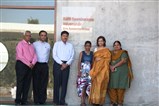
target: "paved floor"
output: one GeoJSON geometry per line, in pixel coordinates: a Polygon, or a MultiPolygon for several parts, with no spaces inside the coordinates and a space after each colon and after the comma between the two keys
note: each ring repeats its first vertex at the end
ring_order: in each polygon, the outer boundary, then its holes
{"type": "MultiPolygon", "coordinates": [[[[9,97],[0,97],[0,106],[14,105],[15,105],[14,100],[13,98],[9,97]]],[[[140,103],[142,104],[125,104],[122,106],[159,106],[159,104],[158,103],[154,103],[144,104],[140,103]]],[[[53,105],[52,100],[53,99],[47,99],[45,106],[54,106],[56,105],[53,105]]],[[[34,105],[34,104],[32,100],[29,100],[29,104],[27,105],[32,106],[34,105]]],[[[79,105],[67,105],[70,106],[81,106],[79,105]]],[[[109,104],[105,104],[104,106],[111,106],[109,104]]],[[[92,105],[88,105],[86,106],[90,106],[92,105]]]]}
{"type": "MultiPolygon", "coordinates": [[[[0,105],[15,105],[14,100],[13,98],[9,97],[0,97],[0,105]]],[[[46,101],[46,105],[49,105],[53,106],[52,100],[50,99],[49,99],[46,101]]],[[[33,100],[29,100],[28,103],[28,105],[34,105],[33,100]]]]}

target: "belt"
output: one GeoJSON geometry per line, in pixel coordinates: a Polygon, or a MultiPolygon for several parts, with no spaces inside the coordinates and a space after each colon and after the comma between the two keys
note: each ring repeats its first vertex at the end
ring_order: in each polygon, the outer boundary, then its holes
{"type": "Polygon", "coordinates": [[[47,64],[47,62],[36,62],[39,64],[47,64]]]}
{"type": "Polygon", "coordinates": [[[63,63],[67,63],[67,61],[61,60],[63,63]]]}

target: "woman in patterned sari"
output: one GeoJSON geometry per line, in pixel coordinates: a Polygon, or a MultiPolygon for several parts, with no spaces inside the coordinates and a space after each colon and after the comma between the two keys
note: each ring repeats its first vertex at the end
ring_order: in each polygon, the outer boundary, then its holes
{"type": "Polygon", "coordinates": [[[126,50],[122,50],[121,48],[121,44],[120,41],[115,41],[113,45],[114,49],[111,53],[112,53],[111,66],[110,65],[111,70],[110,77],[109,88],[108,92],[110,97],[111,105],[112,106],[122,106],[124,101],[124,98],[125,90],[130,87],[130,83],[133,77],[131,69],[131,64],[130,59],[128,55],[128,52],[126,50]]]}
{"type": "Polygon", "coordinates": [[[91,86],[90,90],[89,103],[95,105],[99,106],[104,104],[105,102],[106,95],[108,83],[109,81],[109,66],[111,58],[111,54],[108,48],[104,47],[106,46],[106,41],[104,37],[103,36],[99,36],[97,39],[97,48],[95,48],[93,62],[92,70],[91,68],[89,75],[90,73],[91,81],[91,86]]]}

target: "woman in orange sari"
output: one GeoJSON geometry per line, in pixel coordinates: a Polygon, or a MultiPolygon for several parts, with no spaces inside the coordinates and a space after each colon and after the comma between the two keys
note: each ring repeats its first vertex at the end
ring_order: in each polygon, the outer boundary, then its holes
{"type": "Polygon", "coordinates": [[[104,37],[103,36],[99,36],[97,40],[97,48],[95,48],[93,60],[93,64],[92,69],[91,68],[89,75],[90,73],[91,81],[92,85],[91,86],[89,98],[89,103],[95,105],[99,106],[104,104],[105,102],[106,95],[108,83],[109,81],[109,65],[111,58],[111,54],[108,48],[104,47],[106,46],[106,41],[104,37]]]}

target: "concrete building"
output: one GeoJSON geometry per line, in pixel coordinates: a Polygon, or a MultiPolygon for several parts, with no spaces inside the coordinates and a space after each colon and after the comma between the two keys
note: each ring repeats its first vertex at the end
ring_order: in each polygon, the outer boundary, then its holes
{"type": "MultiPolygon", "coordinates": [[[[53,46],[54,27],[54,25],[42,24],[34,24],[16,23],[7,23],[1,22],[0,33],[0,46],[5,45],[5,46],[7,50],[8,54],[4,54],[2,51],[3,49],[4,48],[0,47],[0,61],[1,59],[0,64],[5,65],[5,69],[4,67],[0,67],[0,103],[3,104],[3,102],[6,103],[8,101],[14,102],[13,98],[12,98],[15,93],[15,89],[12,88],[13,87],[16,85],[16,81],[15,66],[15,49],[18,42],[23,38],[23,34],[25,30],[30,30],[32,33],[32,37],[31,42],[38,40],[39,36],[39,31],[42,30],[46,30],[48,33],[48,42],[53,46]],[[3,63],[3,64],[1,63],[2,61],[3,63]],[[12,89],[12,93],[11,90],[11,88],[12,89]],[[10,95],[13,94],[12,96],[10,95]],[[6,62],[3,62],[4,61],[6,62]]],[[[49,100],[51,98],[52,100],[52,83],[51,81],[53,80],[52,71],[52,56],[50,56],[49,63],[49,67],[50,67],[49,71],[50,73],[48,89],[48,96],[49,100]]]]}
{"type": "Polygon", "coordinates": [[[54,33],[54,25],[42,24],[32,24],[18,23],[9,23],[2,22],[0,23],[1,27],[0,33],[1,32],[19,32],[24,33],[25,30],[29,30],[33,32],[31,33],[39,33],[40,30],[45,30],[49,33],[54,33]]]}
{"type": "MultiPolygon", "coordinates": [[[[159,10],[159,4],[158,0],[97,0],[66,0],[62,1],[57,0],[56,13],[56,40],[60,40],[60,34],[62,30],[68,30],[70,33],[70,42],[72,42],[75,48],[76,52],[75,60],[71,67],[71,70],[69,80],[67,96],[67,100],[68,104],[73,105],[80,104],[80,99],[77,95],[76,90],[77,64],[79,52],[83,49],[83,45],[86,40],[91,40],[93,44],[92,51],[95,47],[97,36],[101,35],[105,36],[107,40],[107,47],[111,49],[114,41],[116,40],[120,40],[122,44],[122,48],[128,50],[132,62],[134,77],[131,88],[127,90],[125,98],[125,104],[129,104],[133,106],[159,106],[159,33],[158,35],[159,26],[158,28],[159,22],[158,12],[159,10]]],[[[106,97],[107,103],[109,103],[109,99],[106,97]]]]}
{"type": "MultiPolygon", "coordinates": [[[[159,106],[159,33],[159,1],[157,0],[56,0],[56,21],[55,25],[56,31],[55,30],[56,40],[60,40],[60,34],[62,30],[66,30],[70,32],[69,41],[74,44],[76,54],[75,59],[72,65],[68,85],[68,90],[66,98],[66,102],[70,105],[76,105],[80,104],[80,99],[77,95],[76,85],[77,71],[77,64],[79,52],[83,50],[83,45],[86,40],[91,40],[93,44],[92,51],[96,45],[96,40],[98,36],[102,35],[106,37],[107,42],[107,46],[110,50],[114,49],[112,47],[114,40],[120,40],[122,44],[122,48],[128,50],[132,62],[134,77],[131,88],[127,90],[125,98],[125,103],[129,106],[159,106]]],[[[27,30],[31,30],[34,34],[33,38],[37,38],[39,30],[43,29],[50,33],[50,37],[53,42],[54,25],[36,25],[9,23],[1,23],[0,33],[1,33],[0,39],[3,44],[7,47],[9,54],[9,62],[5,69],[0,73],[0,83],[1,87],[10,86],[9,84],[15,83],[15,71],[13,68],[15,65],[15,47],[17,43],[21,38],[21,33],[27,30]]],[[[0,87],[0,92],[2,97],[9,91],[0,87]],[[6,93],[3,96],[2,93],[6,93]]],[[[50,63],[50,70],[52,70],[52,60],[50,63]]],[[[109,99],[107,96],[106,101],[108,105],[109,99]]],[[[51,79],[53,79],[51,74],[51,79]]]]}

